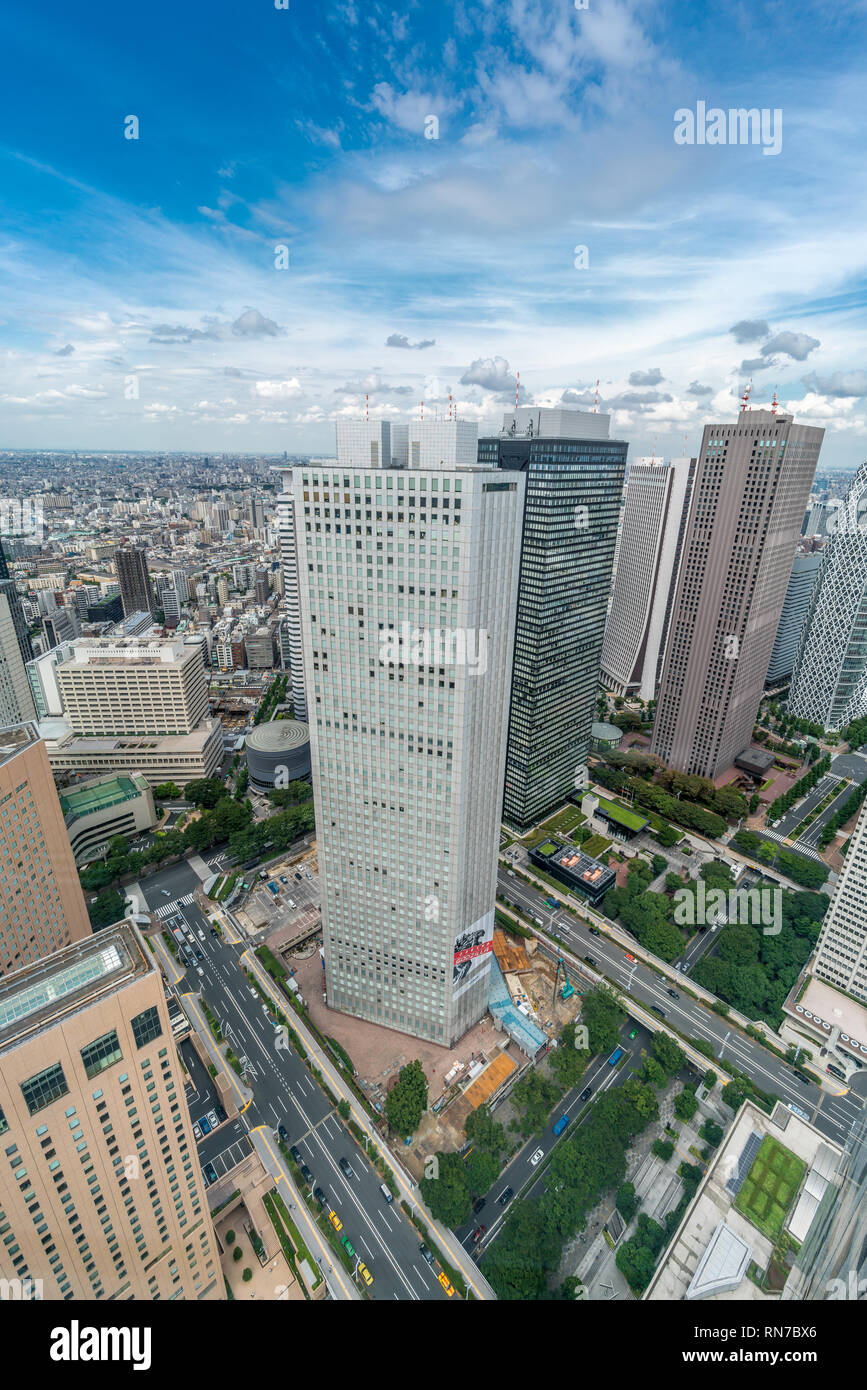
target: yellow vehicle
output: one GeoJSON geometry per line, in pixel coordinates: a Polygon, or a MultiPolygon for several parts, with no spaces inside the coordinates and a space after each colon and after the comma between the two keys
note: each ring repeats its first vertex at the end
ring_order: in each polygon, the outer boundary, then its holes
{"type": "Polygon", "coordinates": [[[452,1297],[455,1289],[444,1272],[440,1272],[438,1276],[438,1280],[449,1297],[452,1297]]]}
{"type": "Polygon", "coordinates": [[[336,1212],[332,1210],[328,1214],[328,1218],[335,1230],[338,1232],[342,1229],[343,1224],[336,1212]]]}
{"type": "Polygon", "coordinates": [[[366,1286],[370,1286],[374,1282],[371,1273],[363,1262],[359,1262],[358,1267],[358,1271],[366,1286]]]}

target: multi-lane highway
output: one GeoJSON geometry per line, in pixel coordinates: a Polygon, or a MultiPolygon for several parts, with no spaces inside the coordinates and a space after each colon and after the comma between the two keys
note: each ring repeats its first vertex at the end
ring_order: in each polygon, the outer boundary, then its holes
{"type": "Polygon", "coordinates": [[[501,868],[498,878],[498,891],[564,940],[580,961],[589,955],[598,963],[591,971],[600,973],[641,1005],[662,1011],[666,1021],[687,1039],[704,1039],[712,1044],[715,1056],[733,1063],[760,1087],[805,1110],[818,1129],[837,1143],[845,1144],[861,1114],[864,1101],[856,1094],[831,1095],[815,1084],[802,1082],[790,1066],[687,993],[688,979],[681,986],[637,959],[630,960],[631,951],[604,932],[605,919],[594,913],[587,913],[593,922],[602,924],[602,936],[592,935],[588,927],[564,910],[551,912],[544,904],[545,891],[538,891],[501,868]],[[670,996],[673,988],[678,998],[670,996]]]}
{"type": "MultiPolygon", "coordinates": [[[[265,1130],[273,1157],[278,1161],[277,1126],[284,1125],[288,1143],[296,1146],[343,1225],[343,1230],[375,1279],[369,1294],[378,1299],[449,1299],[433,1268],[421,1256],[418,1238],[396,1202],[387,1204],[380,1190],[381,1180],[303,1061],[272,1022],[268,1010],[240,968],[244,949],[212,934],[209,922],[195,902],[185,901],[199,881],[188,865],[179,865],[141,886],[151,910],[171,903],[192,934],[195,949],[204,957],[187,969],[177,987],[180,994],[200,995],[220,1022],[225,1037],[244,1066],[246,1084],[254,1097],[240,1117],[202,1139],[199,1152],[203,1163],[213,1161],[251,1134],[265,1130]],[[348,1175],[340,1169],[339,1159],[346,1158],[352,1171],[348,1175]]],[[[164,926],[169,931],[172,917],[164,917],[164,926]]],[[[205,1085],[193,1071],[193,1084],[205,1085]]],[[[203,1107],[193,1106],[194,1120],[203,1107]]]]}

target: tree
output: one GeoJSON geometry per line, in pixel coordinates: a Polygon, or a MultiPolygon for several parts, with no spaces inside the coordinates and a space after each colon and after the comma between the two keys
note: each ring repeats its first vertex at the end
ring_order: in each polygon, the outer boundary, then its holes
{"type": "Polygon", "coordinates": [[[661,1138],[657,1138],[652,1145],[652,1152],[657,1156],[664,1160],[670,1159],[674,1151],[674,1143],[670,1140],[665,1140],[661,1138]]]}
{"type": "Polygon", "coordinates": [[[663,1089],[667,1084],[668,1079],[665,1071],[658,1061],[652,1057],[647,1057],[644,1062],[641,1075],[644,1080],[658,1089],[663,1089]]]}
{"type": "Polygon", "coordinates": [[[428,1095],[427,1081],[421,1062],[416,1060],[401,1068],[397,1084],[389,1092],[386,1099],[386,1117],[392,1130],[401,1135],[408,1136],[415,1132],[427,1107],[428,1095]]]}
{"type": "Polygon", "coordinates": [[[436,1176],[423,1177],[420,1182],[422,1197],[434,1217],[452,1228],[459,1226],[469,1218],[472,1206],[470,1185],[466,1165],[457,1153],[439,1153],[435,1155],[437,1167],[436,1176]]]}
{"type": "Polygon", "coordinates": [[[674,1097],[674,1111],[678,1118],[685,1121],[691,1119],[698,1109],[698,1103],[694,1091],[685,1087],[682,1091],[674,1097]]]}
{"type": "Polygon", "coordinates": [[[584,997],[580,1021],[588,1028],[590,1050],[592,1054],[609,1052],[617,1045],[619,1029],[625,1016],[614,997],[604,990],[598,989],[590,992],[584,997]]]}
{"type": "Polygon", "coordinates": [[[210,808],[214,807],[221,798],[225,796],[225,787],[220,778],[205,778],[190,781],[185,788],[185,799],[196,805],[210,808]]]}
{"type": "Polygon", "coordinates": [[[665,848],[670,848],[677,844],[680,838],[679,834],[670,825],[664,824],[660,830],[656,832],[656,838],[660,845],[665,848]]]}
{"type": "Polygon", "coordinates": [[[724,1131],[720,1125],[712,1119],[706,1119],[699,1132],[701,1136],[711,1148],[717,1147],[722,1140],[724,1131]]]}
{"type": "Polygon", "coordinates": [[[652,1044],[652,1052],[657,1061],[670,1077],[676,1076],[682,1069],[685,1063],[685,1055],[680,1047],[666,1034],[660,1031],[655,1033],[652,1044]]]}
{"type": "Polygon", "coordinates": [[[123,894],[113,889],[106,889],[98,894],[94,902],[88,904],[88,913],[92,927],[96,930],[121,920],[124,914],[125,899],[123,894]]]}
{"type": "Polygon", "coordinates": [[[500,1153],[508,1146],[504,1126],[493,1120],[487,1105],[483,1104],[472,1111],[465,1121],[464,1130],[466,1138],[472,1142],[477,1150],[499,1157],[500,1153]]]}
{"type": "Polygon", "coordinates": [[[560,1260],[561,1240],[537,1200],[514,1202],[501,1235],[490,1247],[485,1256],[485,1274],[501,1301],[534,1301],[547,1299],[547,1275],[555,1271],[560,1260]]]}
{"type": "Polygon", "coordinates": [[[182,794],[180,789],[174,781],[168,781],[153,788],[153,794],[156,800],[160,800],[179,799],[182,794]]]}
{"type": "Polygon", "coordinates": [[[668,860],[663,856],[655,853],[652,857],[652,866],[654,878],[665,871],[668,865],[668,860]]]}
{"type": "Polygon", "coordinates": [[[244,1282],[249,1282],[252,1278],[252,1271],[249,1267],[245,1267],[242,1274],[242,1278],[244,1282]]]}
{"type": "Polygon", "coordinates": [[[590,1055],[589,1051],[577,1049],[575,1045],[575,1023],[571,1022],[565,1026],[561,1033],[558,1047],[549,1054],[549,1065],[564,1090],[571,1089],[580,1079],[586,1067],[590,1055]]]}
{"type": "Polygon", "coordinates": [[[627,1181],[620,1186],[616,1194],[615,1205],[626,1223],[630,1222],[640,1204],[635,1192],[634,1184],[627,1181]]]}
{"type": "Polygon", "coordinates": [[[535,1070],[530,1072],[517,1083],[512,1092],[512,1100],[521,1113],[520,1119],[512,1123],[522,1134],[540,1133],[547,1124],[550,1112],[560,1095],[559,1088],[548,1078],[535,1070]]]}
{"type": "Polygon", "coordinates": [[[466,1165],[469,1184],[473,1193],[480,1196],[486,1194],[491,1187],[496,1181],[500,1172],[500,1165],[498,1159],[492,1154],[479,1149],[475,1149],[467,1156],[466,1165]]]}
{"type": "Polygon", "coordinates": [[[338,1102],[338,1112],[344,1121],[349,1121],[351,1114],[351,1108],[349,1102],[345,1098],[341,1098],[338,1102]]]}
{"type": "Polygon", "coordinates": [[[243,1258],[243,1251],[239,1244],[234,1248],[233,1255],[233,1260],[237,1262],[243,1258]]]}

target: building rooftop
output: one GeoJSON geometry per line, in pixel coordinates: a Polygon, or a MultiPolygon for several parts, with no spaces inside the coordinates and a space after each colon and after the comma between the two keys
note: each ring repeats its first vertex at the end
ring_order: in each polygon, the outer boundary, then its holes
{"type": "Polygon", "coordinates": [[[67,828],[76,819],[136,797],[147,791],[149,786],[145,778],[138,774],[118,774],[93,779],[73,789],[59,793],[59,797],[67,828]]]}
{"type": "MultiPolygon", "coordinates": [[[[562,870],[566,870],[576,882],[596,892],[607,877],[613,882],[616,876],[608,866],[592,858],[573,846],[561,846],[556,848],[554,853],[546,856],[550,862],[562,870]]],[[[544,846],[539,852],[544,852],[544,846]]]]}
{"type": "Polygon", "coordinates": [[[0,979],[0,1048],[21,1042],[22,1035],[34,1033],[89,1004],[104,993],[113,992],[125,981],[142,977],[156,968],[137,931],[131,923],[123,922],[62,949],[0,979]]]}
{"type": "Polygon", "coordinates": [[[39,741],[39,733],[35,724],[28,722],[0,728],[0,765],[35,743],[39,741]]]}
{"type": "Polygon", "coordinates": [[[611,820],[633,831],[640,831],[648,825],[648,819],[634,811],[610,801],[602,797],[598,797],[598,808],[611,820]]]}
{"type": "Polygon", "coordinates": [[[63,748],[64,753],[79,751],[97,754],[116,752],[155,751],[166,753],[194,752],[202,747],[213,734],[215,729],[221,729],[221,721],[217,718],[204,719],[191,733],[180,735],[82,736],[73,736],[69,724],[64,720],[46,720],[41,722],[39,728],[52,751],[63,748]]]}
{"type": "Polygon", "coordinates": [[[270,721],[254,728],[246,737],[246,747],[265,752],[274,753],[299,747],[309,740],[309,725],[304,721],[287,719],[270,721]]]}

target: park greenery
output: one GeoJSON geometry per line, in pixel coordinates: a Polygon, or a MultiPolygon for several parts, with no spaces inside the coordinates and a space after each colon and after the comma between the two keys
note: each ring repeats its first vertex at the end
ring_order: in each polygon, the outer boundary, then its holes
{"type": "Polygon", "coordinates": [[[781,874],[805,888],[818,889],[827,879],[828,869],[824,864],[787,849],[778,842],[764,839],[754,832],[742,828],[733,837],[733,844],[746,855],[760,863],[776,870],[781,874]]]}
{"type": "Polygon", "coordinates": [[[386,1117],[391,1128],[394,1132],[403,1136],[410,1136],[417,1130],[428,1102],[428,1091],[427,1080],[420,1060],[415,1060],[401,1068],[397,1084],[388,1092],[385,1109],[386,1117]]]}

